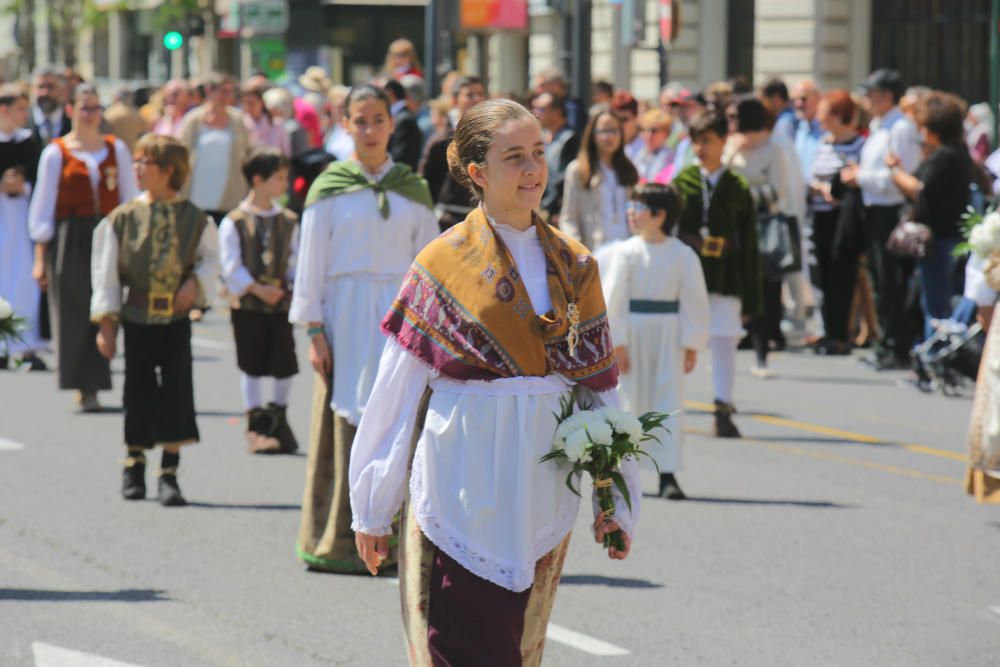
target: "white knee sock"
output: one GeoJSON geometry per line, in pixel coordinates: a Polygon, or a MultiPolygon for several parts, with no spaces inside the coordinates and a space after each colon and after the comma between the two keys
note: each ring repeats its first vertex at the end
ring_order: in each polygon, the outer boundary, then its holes
{"type": "Polygon", "coordinates": [[[716,399],[728,403],[732,403],[733,389],[735,377],[736,351],[740,339],[733,337],[720,337],[714,336],[709,339],[712,358],[712,376],[716,399]]]}
{"type": "Polygon", "coordinates": [[[258,377],[253,377],[241,372],[240,379],[241,391],[245,409],[249,410],[261,407],[263,402],[262,397],[262,380],[258,377]]]}
{"type": "Polygon", "coordinates": [[[292,381],[292,377],[280,379],[274,378],[273,397],[273,402],[279,406],[283,406],[287,405],[288,399],[290,393],[292,381]]]}

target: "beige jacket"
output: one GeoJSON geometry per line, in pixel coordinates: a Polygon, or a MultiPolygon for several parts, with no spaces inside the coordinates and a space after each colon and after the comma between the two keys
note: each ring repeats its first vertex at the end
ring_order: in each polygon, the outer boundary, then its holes
{"type": "MultiPolygon", "coordinates": [[[[600,170],[592,177],[590,190],[583,187],[578,161],[573,160],[566,169],[562,209],[559,221],[560,229],[593,251],[604,243],[603,202],[600,185],[601,181],[600,170]]],[[[631,196],[631,188],[627,188],[627,196],[631,196]]]]}
{"type": "MultiPolygon", "coordinates": [[[[237,208],[249,188],[242,174],[242,163],[252,148],[249,135],[243,123],[241,112],[233,108],[228,108],[229,124],[232,134],[231,152],[228,173],[220,207],[221,211],[229,211],[237,208]]],[[[189,149],[189,158],[193,173],[197,158],[198,137],[203,125],[203,120],[208,108],[203,106],[188,113],[181,124],[179,140],[189,149]]],[[[191,186],[190,177],[181,194],[185,198],[189,197],[191,186]]]]}

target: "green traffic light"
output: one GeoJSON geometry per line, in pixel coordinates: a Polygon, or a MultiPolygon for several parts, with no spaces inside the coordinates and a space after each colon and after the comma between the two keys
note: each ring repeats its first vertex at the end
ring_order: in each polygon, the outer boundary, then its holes
{"type": "Polygon", "coordinates": [[[183,37],[180,32],[172,31],[165,34],[163,38],[163,44],[166,49],[172,51],[180,48],[183,44],[183,37]]]}

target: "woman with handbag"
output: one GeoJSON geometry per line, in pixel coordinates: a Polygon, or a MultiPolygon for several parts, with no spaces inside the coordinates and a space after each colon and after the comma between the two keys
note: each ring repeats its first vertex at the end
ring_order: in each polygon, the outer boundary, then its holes
{"type": "Polygon", "coordinates": [[[916,117],[926,157],[912,176],[900,168],[899,156],[888,154],[885,162],[891,168],[893,182],[914,205],[912,219],[901,222],[889,239],[888,252],[916,258],[924,322],[924,340],[934,333],[933,320],[949,318],[952,309],[951,303],[956,287],[954,283],[955,265],[954,249],[961,240],[962,215],[969,203],[971,184],[973,180],[973,163],[964,141],[965,102],[949,93],[933,92],[918,103],[916,117]]]}
{"type": "MultiPolygon", "coordinates": [[[[772,138],[773,119],[763,103],[752,95],[744,95],[730,104],[726,112],[730,134],[723,156],[723,163],[746,179],[758,211],[758,221],[767,222],[773,216],[784,214],[790,226],[797,224],[793,216],[798,207],[794,197],[793,171],[797,166],[789,164],[785,153],[772,138]]],[[[782,314],[781,293],[783,274],[763,262],[764,271],[763,290],[763,313],[752,318],[749,328],[757,360],[751,372],[757,378],[767,378],[773,376],[767,365],[770,342],[774,342],[777,348],[784,348],[785,342],[780,326],[782,314]]],[[[800,246],[797,238],[794,245],[800,246]]],[[[788,248],[793,251],[799,248],[788,248]]]]}
{"type": "Polygon", "coordinates": [[[857,108],[847,90],[833,90],[824,95],[818,103],[817,118],[826,134],[820,141],[810,172],[808,185],[813,219],[813,239],[817,263],[818,283],[822,293],[822,313],[825,335],[814,348],[818,355],[848,355],[851,350],[848,329],[852,300],[857,281],[859,258],[861,252],[859,211],[860,201],[857,189],[846,188],[839,180],[839,171],[850,162],[858,162],[865,139],[857,130],[857,108]]]}

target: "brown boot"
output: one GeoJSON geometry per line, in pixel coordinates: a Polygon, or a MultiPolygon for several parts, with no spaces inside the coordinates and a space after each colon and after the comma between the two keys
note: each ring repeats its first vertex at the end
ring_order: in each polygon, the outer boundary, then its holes
{"type": "Polygon", "coordinates": [[[735,407],[731,404],[716,400],[714,417],[715,417],[714,431],[716,437],[725,438],[740,438],[742,437],[740,432],[732,421],[732,416],[736,411],[735,407]]]}
{"type": "Polygon", "coordinates": [[[248,445],[248,451],[253,454],[273,454],[281,451],[281,443],[274,435],[276,424],[275,417],[265,408],[253,408],[248,413],[248,426],[246,434],[248,445]]]}
{"type": "Polygon", "coordinates": [[[298,449],[298,443],[287,421],[286,410],[286,406],[279,405],[272,402],[268,406],[267,410],[269,411],[276,421],[276,425],[274,434],[281,445],[281,452],[287,454],[295,453],[298,449]]]}

